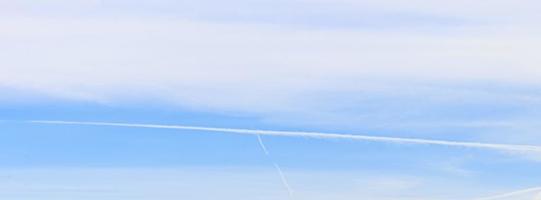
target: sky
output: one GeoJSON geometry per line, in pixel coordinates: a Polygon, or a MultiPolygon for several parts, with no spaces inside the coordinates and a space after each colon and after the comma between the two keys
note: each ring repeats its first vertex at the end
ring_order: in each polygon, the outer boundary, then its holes
{"type": "Polygon", "coordinates": [[[172,125],[238,129],[301,132],[489,144],[541,146],[541,67],[537,49],[541,44],[539,2],[530,0],[457,1],[421,0],[236,0],[226,1],[204,0],[22,0],[16,1],[0,0],[0,198],[16,200],[75,200],[98,199],[110,200],[235,199],[311,200],[328,199],[417,200],[456,200],[541,199],[541,156],[540,152],[416,143],[229,133],[219,131],[56,123],[36,123],[32,120],[120,123],[140,125],[172,125]]]}

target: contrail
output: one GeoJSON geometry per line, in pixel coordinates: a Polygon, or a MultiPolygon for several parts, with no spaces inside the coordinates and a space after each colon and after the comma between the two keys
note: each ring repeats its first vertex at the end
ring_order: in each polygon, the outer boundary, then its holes
{"type": "MultiPolygon", "coordinates": [[[[273,164],[279,175],[282,183],[288,192],[290,198],[292,198],[293,193],[293,189],[291,188],[285,175],[281,169],[281,168],[277,163],[273,161],[273,164]]],[[[264,152],[267,157],[270,158],[270,154],[265,145],[262,139],[260,134],[257,134],[258,141],[260,146],[264,152]]]]}
{"type": "MultiPolygon", "coordinates": [[[[537,187],[533,188],[530,188],[522,190],[516,191],[498,195],[488,197],[478,198],[473,200],[496,200],[504,198],[511,197],[523,194],[527,194],[527,193],[540,191],[541,193],[541,187],[537,187]]],[[[535,200],[539,199],[539,196],[535,196],[533,200],[535,200]]]]}
{"type": "Polygon", "coordinates": [[[265,155],[269,156],[270,155],[269,152],[264,144],[260,134],[257,134],[258,141],[260,146],[261,147],[265,154],[265,155]]]}
{"type": "Polygon", "coordinates": [[[66,124],[81,125],[104,126],[129,127],[144,128],[167,129],[173,129],[229,133],[237,134],[260,135],[291,137],[300,137],[322,139],[342,139],[366,141],[406,144],[421,144],[447,146],[464,147],[488,149],[515,152],[530,153],[541,153],[541,146],[527,145],[496,144],[490,143],[468,142],[464,142],[440,140],[421,139],[409,138],[392,137],[344,134],[314,132],[292,131],[255,130],[251,129],[219,128],[213,127],[192,126],[178,125],[137,124],[127,123],[94,122],[80,121],[61,121],[39,120],[32,121],[26,121],[30,123],[51,124],[66,124]]]}
{"type": "Polygon", "coordinates": [[[282,182],[284,186],[287,190],[289,194],[289,196],[291,199],[293,195],[293,191],[289,184],[285,175],[278,164],[274,163],[273,163],[280,176],[282,182]]]}

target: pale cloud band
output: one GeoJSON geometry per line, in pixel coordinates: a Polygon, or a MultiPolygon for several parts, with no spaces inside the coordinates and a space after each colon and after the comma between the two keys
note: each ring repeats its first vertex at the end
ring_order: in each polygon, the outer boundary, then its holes
{"type": "Polygon", "coordinates": [[[475,200],[500,200],[511,199],[515,199],[519,196],[526,194],[529,196],[527,197],[533,196],[529,194],[531,194],[538,195],[532,198],[535,198],[532,200],[540,200],[541,198],[541,187],[533,187],[535,188],[530,188],[512,192],[507,193],[493,196],[480,198],[474,199],[475,200]]]}

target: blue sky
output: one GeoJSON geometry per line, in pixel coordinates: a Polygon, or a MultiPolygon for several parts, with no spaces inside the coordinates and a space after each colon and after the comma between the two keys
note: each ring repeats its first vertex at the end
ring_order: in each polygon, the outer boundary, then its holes
{"type": "Polygon", "coordinates": [[[456,1],[326,0],[252,1],[236,0],[224,2],[206,0],[198,1],[49,0],[45,1],[0,1],[0,102],[0,197],[7,199],[142,199],[371,199],[378,200],[443,199],[467,199],[518,192],[490,199],[533,199],[541,185],[540,154],[460,147],[265,136],[261,137],[270,154],[266,156],[255,136],[184,130],[148,129],[143,128],[26,123],[27,120],[60,120],[182,125],[250,129],[302,131],[501,144],[541,145],[538,121],[541,117],[541,77],[536,50],[541,41],[539,37],[537,2],[526,0],[519,3],[505,0],[486,2],[456,1]],[[274,165],[278,165],[293,193],[291,196],[274,165]]]}

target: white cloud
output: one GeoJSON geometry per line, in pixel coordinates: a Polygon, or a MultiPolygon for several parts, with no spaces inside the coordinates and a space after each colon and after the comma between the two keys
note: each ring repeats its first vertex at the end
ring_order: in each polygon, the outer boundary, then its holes
{"type": "Polygon", "coordinates": [[[359,1],[351,0],[299,0],[308,3],[313,3],[315,2],[327,5],[342,6],[351,6],[356,9],[362,9],[379,11],[396,12],[427,13],[441,15],[447,15],[464,18],[479,18],[486,19],[497,18],[495,19],[510,18],[520,16],[535,15],[535,10],[531,7],[540,3],[538,2],[530,0],[513,1],[505,0],[483,1],[476,1],[474,2],[465,0],[449,1],[438,0],[434,1],[428,0],[363,0],[359,1]]]}
{"type": "MultiPolygon", "coordinates": [[[[171,199],[261,199],[289,199],[287,192],[282,187],[273,169],[243,168],[168,168],[164,169],[132,168],[49,168],[45,169],[0,169],[0,176],[3,180],[0,184],[0,198],[17,200],[82,199],[129,199],[144,200],[157,198],[166,200],[171,199]]],[[[443,184],[436,181],[400,176],[380,176],[351,171],[287,171],[296,190],[293,198],[300,200],[347,199],[371,199],[386,200],[433,199],[442,200],[461,199],[465,196],[479,194],[474,189],[455,184],[443,184]],[[462,191],[461,195],[453,194],[452,190],[462,191]],[[383,193],[387,189],[393,195],[383,193]]]]}
{"type": "Polygon", "coordinates": [[[504,34],[488,33],[477,36],[463,34],[452,36],[383,32],[287,30],[263,26],[231,24],[218,24],[180,20],[96,19],[5,19],[0,22],[7,31],[1,33],[3,46],[0,50],[4,56],[0,70],[0,85],[31,89],[46,93],[71,97],[114,99],[116,93],[137,93],[145,91],[160,99],[171,99],[184,103],[223,108],[240,107],[249,110],[263,103],[271,109],[285,104],[305,92],[321,90],[359,90],[370,85],[372,80],[415,79],[419,81],[445,80],[450,81],[496,81],[518,83],[539,84],[540,72],[535,64],[540,61],[534,50],[541,41],[534,35],[524,35],[508,36],[504,34]]]}
{"type": "Polygon", "coordinates": [[[517,200],[527,200],[534,199],[534,200],[538,199],[538,195],[541,190],[541,187],[537,187],[533,188],[529,188],[520,190],[492,196],[488,197],[484,197],[475,199],[476,200],[512,200],[510,199],[517,200]]]}
{"type": "MultiPolygon", "coordinates": [[[[283,120],[289,116],[303,116],[305,121],[329,122],[355,118],[363,122],[365,113],[347,113],[336,107],[343,103],[350,105],[367,104],[366,101],[346,102],[331,98],[324,102],[322,95],[342,94],[344,100],[356,96],[389,96],[394,99],[424,96],[435,104],[448,104],[450,99],[460,102],[477,98],[487,101],[492,98],[507,99],[508,94],[498,95],[499,91],[483,92],[454,87],[474,83],[497,83],[503,85],[524,85],[535,88],[541,86],[541,72],[537,64],[541,61],[536,49],[541,43],[531,0],[520,3],[507,1],[474,2],[392,1],[278,1],[281,9],[293,4],[307,6],[306,11],[300,6],[278,13],[288,15],[282,21],[294,20],[299,15],[318,15],[307,8],[328,8],[327,16],[339,16],[341,11],[353,13],[369,9],[385,18],[388,14],[403,12],[425,14],[429,11],[428,18],[439,15],[462,19],[469,22],[440,31],[430,31],[431,27],[410,30],[394,29],[366,29],[359,27],[324,28],[314,29],[301,26],[232,19],[221,20],[191,17],[180,11],[179,17],[168,17],[141,6],[138,12],[129,12],[114,6],[118,3],[131,4],[124,1],[103,2],[103,8],[89,1],[80,5],[62,4],[77,11],[89,7],[97,11],[74,14],[64,7],[54,8],[55,12],[44,10],[21,3],[1,2],[13,6],[3,9],[26,8],[32,11],[3,14],[0,21],[3,30],[0,34],[0,56],[0,87],[27,90],[55,97],[113,103],[136,100],[164,102],[202,110],[241,112],[261,115],[269,121],[283,120]],[[425,85],[451,85],[446,87],[426,90],[425,85]],[[510,13],[503,20],[502,13],[510,13]],[[479,20],[489,22],[479,24],[479,20]]],[[[235,1],[228,5],[220,5],[226,12],[216,17],[234,15],[234,6],[243,5],[242,10],[260,10],[265,8],[242,1],[235,1]]],[[[210,0],[199,3],[187,3],[200,11],[207,9],[217,10],[210,0]]],[[[151,8],[162,7],[182,8],[170,0],[151,3],[151,8]]],[[[526,105],[538,96],[524,101],[520,93],[518,99],[526,105]]],[[[377,118],[384,108],[366,118],[377,118]]],[[[133,2],[134,6],[144,2],[133,2]]],[[[57,4],[53,2],[48,9],[57,4]]]]}

